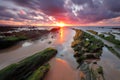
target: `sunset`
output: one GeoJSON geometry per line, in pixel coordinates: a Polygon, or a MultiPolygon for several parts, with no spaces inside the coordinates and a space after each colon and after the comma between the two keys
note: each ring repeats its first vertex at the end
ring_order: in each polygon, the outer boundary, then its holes
{"type": "Polygon", "coordinates": [[[56,27],[57,26],[63,27],[67,25],[66,24],[62,22],[58,22],[60,23],[56,23],[56,27]]]}
{"type": "Polygon", "coordinates": [[[0,80],[119,80],[120,78],[120,0],[0,0],[0,80]]]}
{"type": "Polygon", "coordinates": [[[54,24],[61,21],[67,24],[72,25],[70,24],[77,26],[75,25],[82,26],[95,26],[99,25],[106,26],[119,26],[120,24],[120,9],[119,4],[120,6],[120,1],[118,0],[53,0],[49,1],[45,0],[30,0],[32,1],[26,0],[0,0],[0,24],[3,25],[35,25],[37,26],[42,25],[42,26],[46,25],[46,26],[54,24]]]}

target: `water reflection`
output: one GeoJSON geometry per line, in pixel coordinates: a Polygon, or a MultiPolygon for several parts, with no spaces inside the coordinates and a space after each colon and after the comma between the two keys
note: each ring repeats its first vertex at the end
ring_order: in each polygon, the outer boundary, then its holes
{"type": "Polygon", "coordinates": [[[104,71],[104,76],[106,80],[116,80],[120,79],[120,73],[119,69],[120,65],[119,66],[120,61],[119,58],[118,58],[113,54],[105,47],[103,49],[103,55],[101,56],[101,60],[97,63],[102,66],[104,71]]]}
{"type": "Polygon", "coordinates": [[[32,45],[34,43],[30,42],[24,42],[22,45],[22,47],[26,47],[32,45]]]}
{"type": "Polygon", "coordinates": [[[45,78],[45,80],[80,80],[78,79],[79,77],[79,76],[75,75],[79,73],[71,68],[73,67],[70,67],[68,63],[66,61],[59,58],[53,58],[50,62],[51,67],[45,78]]]}
{"type": "Polygon", "coordinates": [[[63,37],[64,34],[63,27],[60,27],[60,40],[61,44],[63,41],[64,35],[63,37]]]}

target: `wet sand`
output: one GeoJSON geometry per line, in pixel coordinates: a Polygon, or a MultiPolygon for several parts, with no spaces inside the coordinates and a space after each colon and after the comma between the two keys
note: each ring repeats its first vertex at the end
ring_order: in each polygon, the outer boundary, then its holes
{"type": "Polygon", "coordinates": [[[78,78],[80,78],[78,74],[79,74],[79,71],[75,70],[70,66],[69,65],[67,62],[59,58],[53,58],[50,62],[51,67],[45,78],[45,80],[81,80],[78,78]]]}

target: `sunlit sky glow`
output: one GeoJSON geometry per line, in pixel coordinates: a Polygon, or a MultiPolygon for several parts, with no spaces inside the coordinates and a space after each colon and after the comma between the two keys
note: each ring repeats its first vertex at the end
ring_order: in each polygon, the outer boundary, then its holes
{"type": "Polygon", "coordinates": [[[120,26],[120,0],[0,0],[0,25],[23,25],[42,26],[55,26],[59,24],[59,25],[72,26],[120,26]]]}

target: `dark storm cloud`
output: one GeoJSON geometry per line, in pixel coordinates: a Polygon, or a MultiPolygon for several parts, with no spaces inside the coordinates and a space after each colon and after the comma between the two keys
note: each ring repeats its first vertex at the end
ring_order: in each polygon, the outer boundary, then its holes
{"type": "Polygon", "coordinates": [[[115,12],[120,12],[120,0],[104,0],[104,4],[105,4],[107,8],[115,12]]]}
{"type": "Polygon", "coordinates": [[[7,20],[11,18],[14,18],[16,16],[13,14],[9,11],[8,12],[9,9],[8,8],[4,6],[0,6],[0,19],[3,19],[7,20]]]}
{"type": "Polygon", "coordinates": [[[31,20],[30,16],[29,18],[28,15],[21,14],[17,14],[20,19],[26,19],[31,20]]]}
{"type": "Polygon", "coordinates": [[[79,5],[87,4],[89,7],[93,8],[97,7],[96,6],[93,1],[94,0],[72,0],[73,3],[79,5]]]}
{"type": "Polygon", "coordinates": [[[32,1],[26,0],[12,0],[15,4],[26,7],[26,8],[30,8],[31,9],[43,11],[44,13],[48,15],[52,15],[60,13],[66,12],[65,8],[64,7],[64,0],[49,0],[51,1],[45,0],[30,0],[32,1]]]}
{"type": "Polygon", "coordinates": [[[83,9],[82,10],[78,10],[77,13],[77,17],[78,17],[83,20],[83,23],[86,22],[90,23],[88,22],[94,22],[99,21],[104,19],[108,19],[120,16],[120,13],[116,13],[115,11],[119,11],[120,6],[119,8],[118,3],[120,5],[119,3],[120,1],[117,1],[112,3],[112,1],[115,1],[113,0],[103,0],[105,1],[99,0],[72,0],[73,4],[78,5],[84,6],[83,7],[83,9]],[[115,4],[116,2],[117,4],[117,5],[115,4]],[[107,8],[108,7],[110,8],[107,8]]]}
{"type": "Polygon", "coordinates": [[[27,13],[33,16],[36,16],[41,15],[34,12],[29,12],[27,13]]]}
{"type": "Polygon", "coordinates": [[[70,22],[87,23],[93,22],[100,21],[104,19],[108,19],[113,18],[120,16],[120,1],[118,0],[6,0],[6,1],[14,3],[15,6],[16,4],[16,7],[22,7],[23,11],[23,13],[18,13],[20,11],[16,8],[9,8],[0,6],[0,19],[3,18],[15,18],[17,20],[25,19],[26,20],[32,20],[37,21],[34,17],[40,16],[44,18],[44,22],[45,21],[49,19],[48,16],[52,16],[53,17],[57,20],[59,21],[61,20],[70,22]],[[14,15],[9,11],[7,10],[11,10],[17,13],[15,14],[17,15],[14,15]],[[66,3],[67,1],[71,3],[70,4],[66,3]],[[78,6],[78,8],[74,7],[77,6],[78,6]],[[37,11],[38,13],[35,12],[37,11]],[[42,12],[43,14],[40,13],[42,12]],[[25,11],[25,15],[24,13],[25,11]],[[75,8],[77,9],[74,9],[75,8]]]}
{"type": "Polygon", "coordinates": [[[18,19],[30,19],[25,15],[21,15],[23,14],[16,13],[16,15],[12,12],[18,12],[18,10],[14,8],[9,8],[5,6],[0,6],[0,19],[3,20],[11,20],[9,19],[14,18],[15,21],[21,21],[18,19]]]}
{"type": "Polygon", "coordinates": [[[104,19],[108,19],[113,18],[119,16],[118,14],[113,14],[115,13],[107,11],[99,12],[91,12],[93,11],[86,13],[80,12],[78,16],[79,18],[83,19],[83,24],[85,22],[89,22],[87,23],[92,22],[100,21],[104,19]]]}
{"type": "MultiPolygon", "coordinates": [[[[0,4],[0,20],[12,20],[21,22],[27,20],[34,21],[38,21],[33,17],[37,17],[38,15],[41,16],[45,17],[45,20],[44,20],[46,23],[46,19],[49,19],[43,15],[39,13],[37,13],[33,11],[27,11],[23,9],[24,10],[20,9],[20,10],[16,8],[10,8],[7,6],[1,6],[0,4]]],[[[41,21],[43,21],[42,19],[41,21]]],[[[40,20],[39,19],[39,21],[40,21],[40,20]]]]}
{"type": "Polygon", "coordinates": [[[72,2],[78,5],[88,4],[90,7],[94,7],[93,2],[92,0],[72,0],[72,2]]]}
{"type": "Polygon", "coordinates": [[[110,10],[114,12],[117,12],[115,11],[119,12],[120,10],[120,0],[72,0],[73,3],[79,5],[88,4],[89,6],[89,7],[93,8],[97,8],[99,4],[104,4],[100,6],[104,6],[104,8],[108,8],[108,10],[110,10]],[[99,3],[98,4],[98,2],[99,2],[99,3]],[[97,4],[96,5],[96,3],[97,3],[97,4]]]}
{"type": "Polygon", "coordinates": [[[3,11],[7,9],[6,7],[2,6],[0,6],[0,10],[3,11]]]}
{"type": "Polygon", "coordinates": [[[76,4],[83,4],[87,2],[91,2],[91,0],[72,0],[72,2],[74,2],[76,4]]]}

